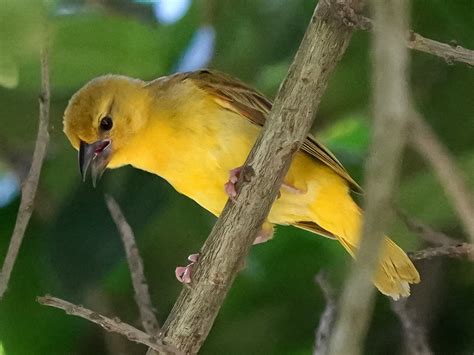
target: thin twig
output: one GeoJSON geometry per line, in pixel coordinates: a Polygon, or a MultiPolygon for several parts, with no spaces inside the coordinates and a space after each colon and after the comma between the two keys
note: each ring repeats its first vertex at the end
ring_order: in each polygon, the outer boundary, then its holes
{"type": "MultiPolygon", "coordinates": [[[[249,181],[242,184],[235,202],[229,200],[201,251],[200,257],[193,271],[193,279],[190,285],[183,290],[163,327],[164,340],[184,351],[193,354],[198,352],[209,332],[228,291],[238,272],[277,195],[283,179],[290,165],[292,159],[308,132],[331,73],[347,47],[352,33],[352,28],[347,27],[340,18],[335,18],[333,8],[325,1],[320,1],[314,14],[288,74],[279,91],[272,110],[260,135],[246,162],[250,172],[249,181]]],[[[342,3],[354,3],[355,1],[331,0],[329,4],[342,3]]]]}
{"type": "Polygon", "coordinates": [[[474,261],[474,245],[469,243],[461,243],[456,239],[449,236],[439,231],[435,230],[421,221],[398,210],[399,215],[408,227],[424,240],[432,244],[437,245],[437,247],[432,247],[407,253],[411,260],[415,260],[430,259],[436,257],[445,256],[453,258],[466,258],[474,261]]]}
{"type": "Polygon", "coordinates": [[[408,18],[408,7],[406,1],[396,0],[371,0],[376,25],[374,29],[373,50],[373,107],[374,126],[371,146],[366,168],[366,211],[362,231],[360,246],[355,262],[348,278],[341,298],[338,318],[331,338],[329,355],[345,355],[360,354],[373,307],[374,289],[371,284],[372,278],[379,261],[379,252],[381,248],[385,231],[391,221],[390,203],[393,194],[395,182],[399,174],[401,157],[404,147],[407,134],[410,109],[409,89],[407,83],[408,51],[405,45],[405,35],[408,18]]]}
{"type": "Polygon", "coordinates": [[[124,322],[117,318],[112,319],[104,316],[98,313],[83,307],[52,296],[47,295],[42,297],[37,297],[37,300],[40,304],[57,308],[64,310],[67,314],[79,317],[99,325],[107,331],[117,333],[122,335],[134,342],[143,344],[156,350],[166,354],[183,354],[183,353],[169,345],[164,344],[161,340],[150,335],[124,322]]]}
{"type": "Polygon", "coordinates": [[[408,253],[410,259],[415,260],[430,259],[436,257],[445,256],[453,258],[466,258],[469,260],[474,261],[474,245],[469,243],[459,243],[461,244],[449,245],[445,245],[437,247],[428,248],[408,253]]]}
{"type": "MultiPolygon", "coordinates": [[[[461,62],[469,65],[474,66],[474,50],[465,48],[455,43],[451,44],[448,44],[427,38],[413,31],[409,31],[405,41],[408,48],[443,58],[448,64],[452,64],[455,62],[461,62]]],[[[373,30],[374,26],[373,21],[369,18],[362,16],[360,16],[355,19],[355,26],[357,29],[368,30],[373,30]]]]}
{"type": "Polygon", "coordinates": [[[461,243],[455,238],[434,229],[430,226],[398,209],[397,210],[398,215],[403,221],[407,227],[415,233],[422,239],[436,246],[416,251],[408,252],[410,259],[414,260],[429,259],[434,257],[445,256],[455,258],[467,258],[474,261],[473,244],[465,243],[461,243]]]}
{"type": "Polygon", "coordinates": [[[409,229],[415,233],[422,239],[427,242],[436,245],[450,245],[458,243],[457,239],[453,238],[442,232],[436,230],[424,223],[420,220],[407,214],[399,209],[396,210],[398,215],[409,229]]]}
{"type": "Polygon", "coordinates": [[[393,311],[397,315],[401,322],[403,330],[406,349],[408,354],[413,355],[428,355],[433,354],[429,346],[426,334],[426,329],[418,320],[416,314],[416,310],[408,307],[406,299],[396,301],[392,301],[391,306],[393,311]]]}
{"type": "Polygon", "coordinates": [[[417,33],[411,31],[408,37],[407,44],[408,48],[427,53],[443,58],[449,65],[456,61],[465,63],[474,66],[474,51],[469,49],[464,48],[456,44],[447,44],[426,38],[417,33]]]}
{"type": "Polygon", "coordinates": [[[0,300],[7,289],[12,270],[16,260],[30,219],[34,208],[34,202],[41,171],[49,140],[49,134],[48,130],[50,105],[50,84],[48,51],[46,43],[41,52],[41,92],[39,96],[39,127],[34,151],[30,170],[22,188],[22,193],[19,210],[9,246],[0,275],[0,300]]]}
{"type": "Polygon", "coordinates": [[[412,114],[412,126],[410,138],[410,142],[423,158],[425,158],[431,166],[436,174],[448,197],[451,201],[462,223],[464,229],[473,244],[474,242],[474,199],[466,179],[463,173],[456,165],[454,159],[446,148],[439,140],[434,132],[418,114],[412,114]]]}
{"type": "Polygon", "coordinates": [[[143,264],[135,239],[133,231],[131,227],[126,220],[118,204],[113,197],[106,195],[105,198],[109,211],[119,231],[125,248],[127,260],[133,285],[136,303],[139,309],[141,321],[146,332],[151,335],[157,334],[160,330],[160,326],[154,312],[154,309],[150,297],[148,285],[144,272],[143,264]]]}
{"type": "Polygon", "coordinates": [[[334,324],[336,312],[336,299],[334,289],[330,284],[324,272],[319,272],[315,279],[315,280],[322,290],[326,303],[326,307],[321,316],[315,335],[315,345],[313,355],[323,355],[327,354],[331,332],[334,324]]]}

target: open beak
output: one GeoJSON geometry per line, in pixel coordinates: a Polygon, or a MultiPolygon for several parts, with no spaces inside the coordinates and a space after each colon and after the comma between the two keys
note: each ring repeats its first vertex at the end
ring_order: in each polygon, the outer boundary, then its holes
{"type": "Polygon", "coordinates": [[[85,181],[87,174],[89,166],[91,166],[91,173],[93,186],[96,187],[96,183],[99,181],[105,170],[110,160],[111,148],[111,139],[103,139],[90,144],[80,141],[79,158],[79,167],[82,179],[85,181]]]}

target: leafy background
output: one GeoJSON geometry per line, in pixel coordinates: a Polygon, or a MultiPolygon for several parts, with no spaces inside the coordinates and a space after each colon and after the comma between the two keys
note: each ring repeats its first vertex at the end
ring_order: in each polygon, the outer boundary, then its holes
{"type": "MultiPolygon", "coordinates": [[[[39,85],[39,48],[46,23],[52,33],[51,64],[52,88],[51,142],[40,183],[35,209],[7,294],[0,303],[0,354],[143,354],[145,348],[103,331],[94,325],[37,304],[34,297],[49,293],[140,326],[122,245],[103,201],[104,192],[116,196],[135,231],[160,321],[165,319],[182,287],[174,278],[174,267],[184,262],[187,255],[199,249],[216,219],[191,201],[175,192],[163,179],[128,167],[106,173],[98,188],[80,182],[75,154],[62,132],[62,114],[70,96],[87,81],[104,73],[117,73],[147,79],[204,66],[217,68],[241,78],[273,98],[295,53],[315,5],[315,1],[249,0],[141,1],[119,0],[2,0],[0,14],[0,255],[5,255],[19,203],[19,183],[27,171],[36,135],[39,85]]],[[[207,354],[311,354],[315,332],[325,301],[313,278],[320,271],[325,269],[336,288],[340,290],[350,259],[336,242],[288,227],[280,227],[272,242],[253,248],[245,269],[238,277],[201,352],[207,354]]],[[[370,68],[369,33],[356,32],[349,48],[336,70],[318,111],[314,131],[339,157],[360,182],[370,134],[370,68]]],[[[474,69],[462,64],[450,64],[427,54],[412,53],[411,82],[415,104],[454,154],[474,188],[474,69]]],[[[421,319],[426,323],[430,344],[438,354],[472,354],[474,347],[474,271],[472,263],[449,258],[418,262],[424,283],[415,287],[412,299],[421,319]]],[[[460,224],[435,177],[420,157],[409,150],[405,157],[397,202],[406,212],[461,240],[464,236],[460,224]]],[[[413,0],[412,5],[412,29],[426,36],[446,43],[454,39],[465,47],[474,48],[473,1],[413,0]]],[[[365,346],[367,354],[397,354],[403,351],[401,327],[386,298],[378,294],[374,316],[365,346]]],[[[412,251],[424,245],[400,220],[393,226],[392,235],[405,248],[412,251]]]]}

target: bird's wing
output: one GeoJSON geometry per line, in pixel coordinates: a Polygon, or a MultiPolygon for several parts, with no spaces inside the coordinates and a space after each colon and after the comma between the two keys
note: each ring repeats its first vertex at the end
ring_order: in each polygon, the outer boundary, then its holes
{"type": "MultiPolygon", "coordinates": [[[[208,70],[201,70],[199,71],[177,74],[175,80],[191,80],[201,89],[213,96],[216,102],[224,108],[234,112],[246,118],[255,125],[263,126],[268,115],[272,107],[272,103],[261,94],[240,81],[220,72],[208,70]]],[[[346,170],[334,155],[311,135],[308,135],[302,145],[300,149],[329,167],[348,182],[352,190],[356,192],[362,192],[361,188],[351,177],[346,170]]]]}

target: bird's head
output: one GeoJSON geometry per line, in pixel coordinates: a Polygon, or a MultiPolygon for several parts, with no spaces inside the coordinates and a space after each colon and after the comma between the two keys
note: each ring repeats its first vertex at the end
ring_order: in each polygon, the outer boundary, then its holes
{"type": "Polygon", "coordinates": [[[79,166],[82,178],[84,179],[90,166],[94,187],[107,167],[114,167],[126,164],[121,153],[125,151],[128,143],[135,137],[145,123],[146,115],[144,111],[147,97],[144,81],[116,75],[107,75],[92,80],[79,90],[70,100],[64,115],[64,132],[75,149],[79,151],[79,166]]]}

